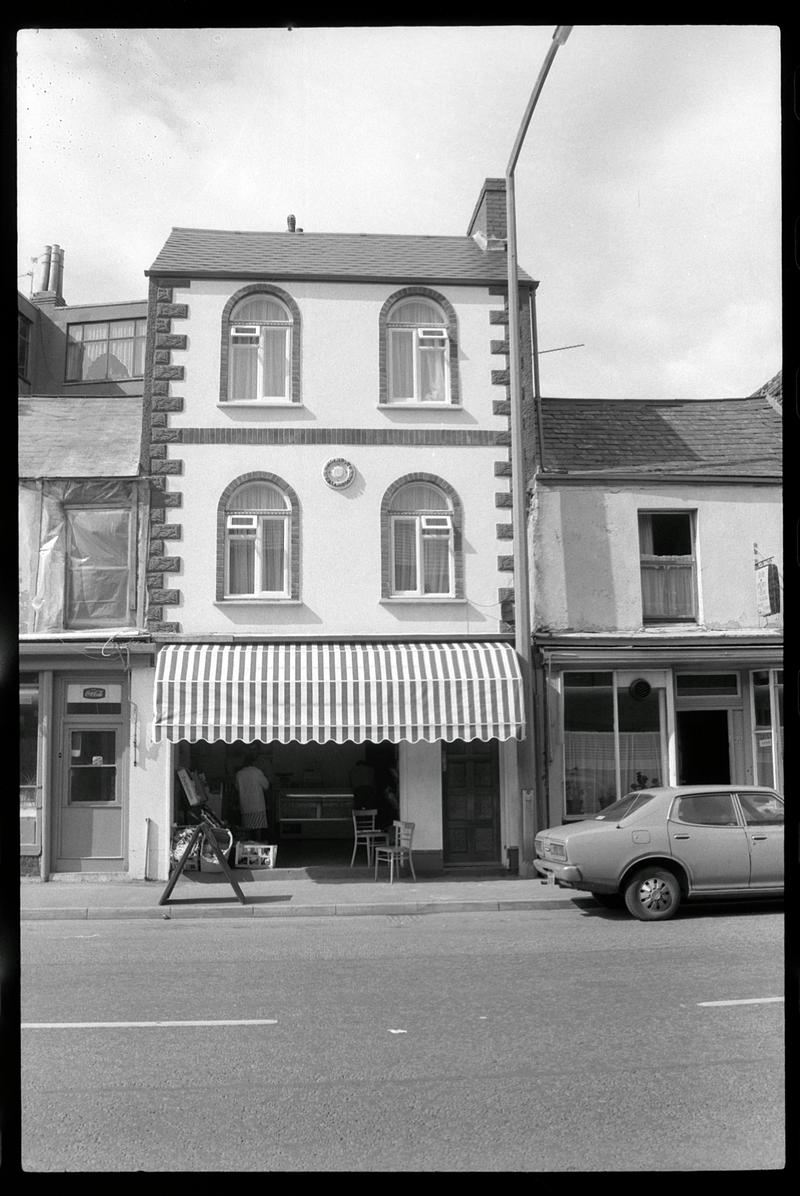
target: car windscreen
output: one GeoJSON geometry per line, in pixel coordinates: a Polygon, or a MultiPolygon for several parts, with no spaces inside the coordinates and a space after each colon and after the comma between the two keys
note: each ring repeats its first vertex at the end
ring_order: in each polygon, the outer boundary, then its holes
{"type": "Polygon", "coordinates": [[[628,794],[623,798],[604,808],[594,816],[594,820],[618,821],[639,809],[653,798],[653,793],[637,791],[628,794]]]}

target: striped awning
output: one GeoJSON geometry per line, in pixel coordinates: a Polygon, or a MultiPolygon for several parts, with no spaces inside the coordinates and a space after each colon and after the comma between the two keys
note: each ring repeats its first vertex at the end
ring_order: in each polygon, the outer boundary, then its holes
{"type": "Polygon", "coordinates": [[[156,667],[153,734],[155,740],[297,742],[434,741],[507,739],[523,735],[524,709],[518,656],[510,644],[493,642],[364,644],[316,642],[312,643],[167,645],[160,650],[156,667]]]}

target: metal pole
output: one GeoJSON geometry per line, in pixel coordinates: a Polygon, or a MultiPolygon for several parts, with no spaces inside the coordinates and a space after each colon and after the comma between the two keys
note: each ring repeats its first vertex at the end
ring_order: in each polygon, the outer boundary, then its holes
{"type": "MultiPolygon", "coordinates": [[[[558,26],[535,84],[514,143],[506,172],[506,189],[508,256],[509,371],[511,413],[512,516],[514,552],[515,645],[520,661],[523,685],[526,730],[525,737],[518,742],[518,777],[522,800],[522,832],[520,876],[533,875],[534,841],[537,820],[534,801],[535,785],[531,649],[531,633],[527,531],[527,484],[523,438],[520,344],[520,320],[514,171],[529,123],[556,52],[569,36],[572,26],[558,26]]],[[[538,401],[538,361],[533,358],[538,401]]]]}

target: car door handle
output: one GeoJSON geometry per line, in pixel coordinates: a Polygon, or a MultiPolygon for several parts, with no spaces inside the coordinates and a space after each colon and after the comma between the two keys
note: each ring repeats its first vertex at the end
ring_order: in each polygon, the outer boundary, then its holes
{"type": "Polygon", "coordinates": [[[759,841],[763,841],[767,840],[767,835],[763,834],[757,834],[759,835],[754,834],[752,837],[753,842],[759,841]]]}
{"type": "Polygon", "coordinates": [[[682,840],[687,839],[687,841],[690,837],[689,833],[677,833],[673,836],[676,840],[678,839],[682,840]]]}

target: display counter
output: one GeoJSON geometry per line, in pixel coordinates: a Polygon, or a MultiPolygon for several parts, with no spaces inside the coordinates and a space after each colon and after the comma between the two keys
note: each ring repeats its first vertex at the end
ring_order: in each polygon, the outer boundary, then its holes
{"type": "Polygon", "coordinates": [[[281,837],[287,839],[310,838],[351,838],[353,833],[352,813],[353,805],[353,795],[351,791],[340,790],[303,788],[286,790],[280,795],[278,819],[281,837]]]}

